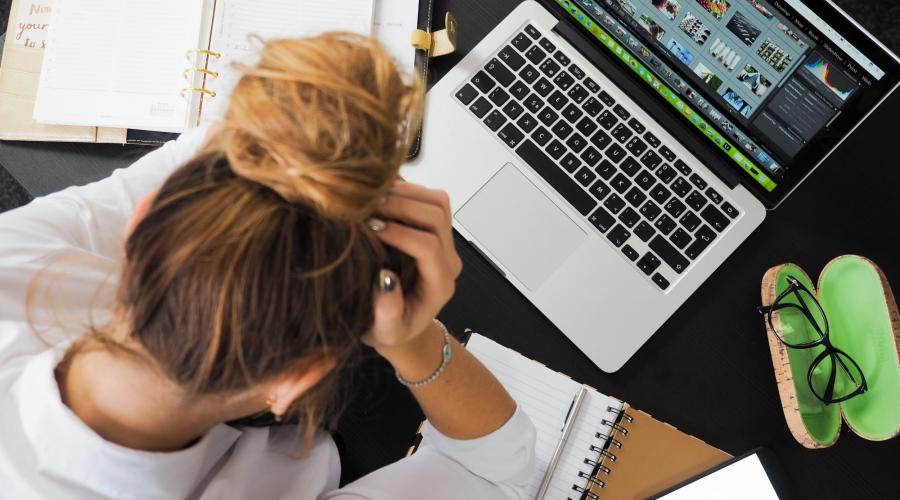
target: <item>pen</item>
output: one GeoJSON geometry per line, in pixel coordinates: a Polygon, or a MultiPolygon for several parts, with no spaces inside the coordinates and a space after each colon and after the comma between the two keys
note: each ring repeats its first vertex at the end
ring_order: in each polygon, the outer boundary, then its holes
{"type": "Polygon", "coordinates": [[[586,388],[582,386],[576,395],[571,406],[561,433],[560,439],[553,454],[549,463],[537,495],[535,500],[543,500],[544,497],[549,487],[551,479],[571,431],[578,414],[584,398],[587,392],[586,388]]]}

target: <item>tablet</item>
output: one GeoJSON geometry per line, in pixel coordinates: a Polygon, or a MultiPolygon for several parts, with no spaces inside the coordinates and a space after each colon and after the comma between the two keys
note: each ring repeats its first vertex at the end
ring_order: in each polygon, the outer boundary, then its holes
{"type": "Polygon", "coordinates": [[[728,498],[734,500],[744,499],[763,500],[793,499],[787,478],[772,452],[763,448],[759,448],[744,455],[728,461],[713,469],[673,487],[651,498],[669,500],[696,500],[728,498]]]}

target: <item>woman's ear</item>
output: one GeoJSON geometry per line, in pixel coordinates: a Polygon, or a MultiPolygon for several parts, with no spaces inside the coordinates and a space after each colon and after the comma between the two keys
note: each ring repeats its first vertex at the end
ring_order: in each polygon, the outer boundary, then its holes
{"type": "Polygon", "coordinates": [[[271,412],[278,416],[284,415],[293,402],[314,386],[333,370],[336,364],[335,357],[323,355],[313,358],[308,358],[299,363],[297,368],[279,378],[271,387],[271,412]]]}

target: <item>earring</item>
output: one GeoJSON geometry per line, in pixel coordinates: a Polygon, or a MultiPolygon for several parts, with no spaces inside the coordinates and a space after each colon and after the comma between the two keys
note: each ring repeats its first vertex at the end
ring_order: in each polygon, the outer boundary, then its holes
{"type": "Polygon", "coordinates": [[[272,408],[278,401],[277,397],[274,395],[270,395],[266,401],[266,403],[269,408],[270,413],[272,413],[276,422],[281,423],[283,418],[283,415],[274,412],[272,408]]]}

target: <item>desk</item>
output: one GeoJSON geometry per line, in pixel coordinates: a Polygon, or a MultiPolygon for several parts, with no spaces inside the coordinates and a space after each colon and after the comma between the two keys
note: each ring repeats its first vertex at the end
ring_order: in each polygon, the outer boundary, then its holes
{"type": "MultiPolygon", "coordinates": [[[[878,443],[861,440],[845,427],[837,444],[830,449],[813,451],[801,448],[789,434],[780,407],[762,321],[753,308],[759,303],[759,280],[770,266],[789,261],[798,263],[815,276],[832,256],[855,252],[876,260],[900,290],[900,261],[897,242],[900,205],[896,192],[900,177],[897,160],[874,154],[885,141],[893,141],[900,109],[900,95],[895,95],[878,111],[745,242],[712,277],[617,374],[603,374],[470,247],[459,245],[466,268],[458,283],[458,293],[441,316],[455,332],[471,327],[518,351],[650,413],[735,455],[761,444],[775,451],[804,497],[896,497],[900,440],[878,443]]],[[[346,480],[403,456],[420,417],[411,397],[391,380],[384,366],[373,362],[369,379],[340,428],[346,480]]],[[[113,168],[130,163],[140,152],[115,146],[1,144],[0,161],[34,196],[106,176],[113,168]]],[[[450,9],[459,21],[459,54],[435,62],[433,76],[440,77],[513,8],[516,2],[467,0],[437,0],[437,13],[450,9]]],[[[895,24],[900,10],[891,0],[842,1],[852,13],[859,14],[879,36],[897,36],[895,24]]]]}

